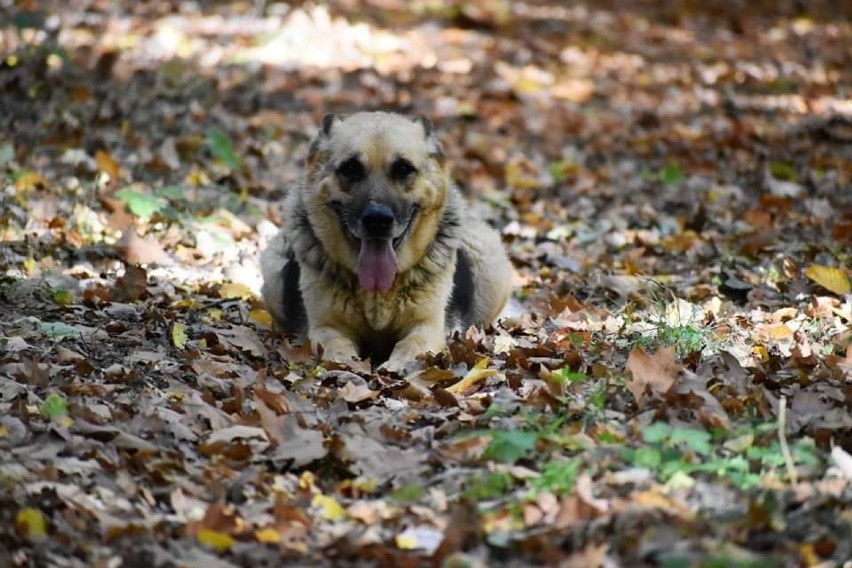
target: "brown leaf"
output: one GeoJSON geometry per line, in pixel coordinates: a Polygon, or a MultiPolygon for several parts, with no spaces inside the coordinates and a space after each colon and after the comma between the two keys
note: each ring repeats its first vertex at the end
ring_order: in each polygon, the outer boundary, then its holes
{"type": "Polygon", "coordinates": [[[388,444],[378,428],[372,429],[353,421],[342,425],[339,431],[341,443],[335,449],[335,456],[350,464],[350,469],[356,474],[383,484],[394,479],[400,485],[418,481],[425,468],[426,453],[419,449],[404,449],[388,444]]]}
{"type": "Polygon", "coordinates": [[[122,233],[122,237],[115,243],[114,248],[120,257],[130,264],[154,264],[162,261],[168,258],[167,254],[160,243],[151,235],[144,238],[140,237],[134,228],[129,228],[122,233]]]}
{"type": "Polygon", "coordinates": [[[298,417],[294,414],[279,416],[265,403],[261,397],[255,396],[254,403],[257,409],[263,429],[275,443],[273,457],[277,460],[292,461],[292,467],[303,467],[326,456],[328,451],[324,444],[324,438],[322,433],[316,430],[304,428],[299,424],[298,417]]]}
{"type": "Polygon", "coordinates": [[[660,348],[654,355],[650,355],[638,346],[633,349],[628,358],[626,367],[632,374],[626,385],[636,399],[638,405],[642,407],[647,388],[654,394],[665,394],[673,385],[682,369],[681,365],[675,361],[675,349],[671,347],[660,348]]]}
{"type": "Polygon", "coordinates": [[[116,280],[115,285],[110,291],[110,300],[116,302],[132,302],[141,299],[147,292],[147,271],[143,268],[131,264],[125,265],[125,271],[124,275],[116,280]]]}
{"type": "Polygon", "coordinates": [[[379,393],[379,391],[371,390],[368,385],[366,380],[358,375],[344,371],[333,371],[328,374],[337,374],[338,378],[343,374],[346,378],[347,382],[339,389],[338,393],[341,398],[347,402],[352,403],[356,403],[375,398],[379,393]]]}
{"type": "Polygon", "coordinates": [[[243,350],[258,358],[264,358],[268,351],[253,329],[243,326],[234,326],[229,328],[216,328],[212,330],[223,344],[229,345],[232,349],[243,350]]]}
{"type": "Polygon", "coordinates": [[[559,564],[561,568],[600,568],[608,564],[607,561],[608,543],[602,543],[598,545],[594,544],[590,544],[581,550],[570,555],[559,564]]]}
{"type": "Polygon", "coordinates": [[[98,170],[109,175],[110,181],[114,183],[118,181],[120,172],[119,166],[112,156],[107,152],[103,150],[98,150],[95,155],[95,159],[98,170]]]}

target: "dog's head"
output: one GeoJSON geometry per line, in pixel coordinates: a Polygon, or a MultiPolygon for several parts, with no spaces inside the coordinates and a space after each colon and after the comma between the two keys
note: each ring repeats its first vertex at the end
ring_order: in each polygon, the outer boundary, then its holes
{"type": "Polygon", "coordinates": [[[312,227],[331,258],[357,274],[361,286],[368,291],[384,292],[392,287],[396,274],[408,270],[422,259],[435,235],[447,197],[448,181],[441,148],[433,133],[431,123],[424,116],[413,119],[390,113],[374,112],[355,114],[343,119],[330,114],[324,117],[320,131],[310,147],[307,163],[304,200],[312,227]]]}

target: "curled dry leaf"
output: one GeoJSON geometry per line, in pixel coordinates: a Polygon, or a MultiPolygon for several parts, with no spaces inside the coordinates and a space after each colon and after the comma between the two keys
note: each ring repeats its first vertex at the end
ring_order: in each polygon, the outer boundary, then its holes
{"type": "Polygon", "coordinates": [[[487,363],[487,359],[484,359],[479,362],[457,383],[445,389],[448,393],[455,395],[465,394],[487,378],[501,374],[496,369],[484,368],[487,363]]]}

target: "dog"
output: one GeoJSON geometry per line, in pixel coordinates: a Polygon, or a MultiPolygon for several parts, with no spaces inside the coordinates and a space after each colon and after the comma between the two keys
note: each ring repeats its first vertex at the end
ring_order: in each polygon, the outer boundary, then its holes
{"type": "Polygon", "coordinates": [[[343,117],[327,114],[309,148],[303,179],[285,196],[282,228],[261,256],[262,298],[281,331],[309,339],[314,350],[326,360],[345,363],[356,357],[370,357],[373,363],[384,361],[380,368],[399,372],[420,354],[445,348],[447,332],[492,324],[509,299],[514,271],[497,231],[470,213],[465,199],[451,181],[443,152],[429,119],[382,112],[363,112],[343,117]]]}

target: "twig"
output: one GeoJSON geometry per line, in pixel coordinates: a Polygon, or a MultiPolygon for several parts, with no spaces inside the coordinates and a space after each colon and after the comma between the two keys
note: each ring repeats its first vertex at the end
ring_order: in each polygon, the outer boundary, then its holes
{"type": "Polygon", "coordinates": [[[797,474],[795,469],[794,462],[787,443],[786,434],[786,396],[782,395],[779,403],[778,426],[778,435],[780,447],[787,471],[788,477],[793,485],[797,485],[797,474]]]}

